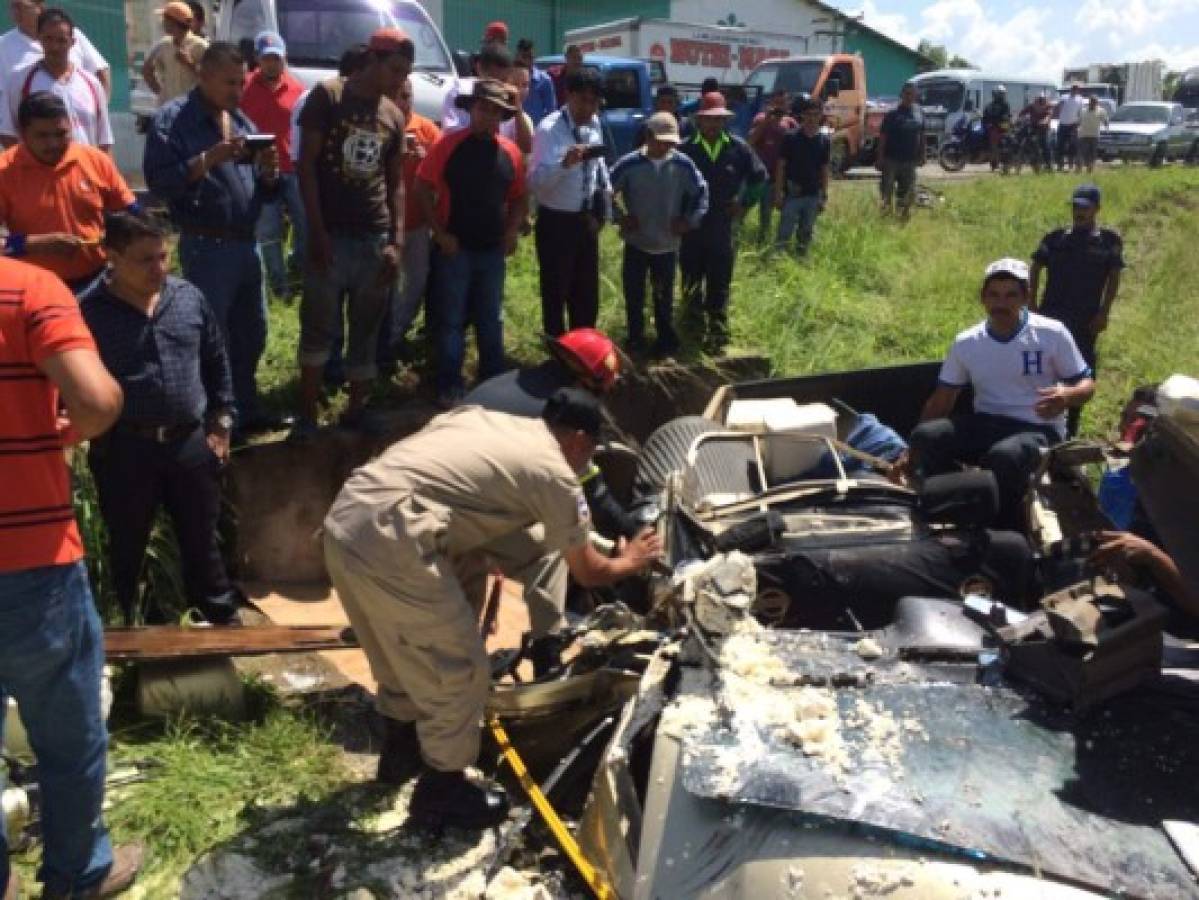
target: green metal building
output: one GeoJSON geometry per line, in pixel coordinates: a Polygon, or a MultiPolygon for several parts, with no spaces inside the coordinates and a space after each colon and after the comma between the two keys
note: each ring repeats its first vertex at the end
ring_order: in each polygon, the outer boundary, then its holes
{"type": "Polygon", "coordinates": [[[871,96],[897,96],[903,84],[919,72],[933,69],[932,61],[911,49],[885,35],[854,22],[847,25],[843,42],[846,52],[861,54],[866,64],[869,86],[871,96]]]}
{"type": "Polygon", "coordinates": [[[125,6],[122,0],[59,0],[54,4],[66,10],[76,22],[77,27],[81,29],[107,59],[111,68],[113,90],[112,109],[123,112],[129,108],[129,80],[125,6]]]}

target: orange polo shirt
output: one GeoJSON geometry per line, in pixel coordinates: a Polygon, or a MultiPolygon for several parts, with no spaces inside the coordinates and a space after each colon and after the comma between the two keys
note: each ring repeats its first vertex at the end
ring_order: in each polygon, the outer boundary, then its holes
{"type": "MultiPolygon", "coordinates": [[[[417,171],[422,159],[415,154],[407,152],[407,147],[402,165],[402,177],[405,189],[405,213],[404,226],[406,231],[428,227],[428,223],[415,199],[413,189],[417,171]]],[[[424,148],[426,155],[441,135],[441,129],[430,120],[414,112],[409,118],[405,130],[407,134],[413,134],[418,145],[424,148]]]]}
{"type": "Polygon", "coordinates": [[[129,207],[136,201],[111,157],[99,149],[73,142],[57,166],[48,166],[34,158],[22,143],[0,154],[0,220],[11,233],[28,236],[58,233],[77,235],[90,243],[71,256],[27,252],[24,260],[55,273],[65,281],[78,279],[96,272],[105,265],[105,257],[99,243],[104,233],[104,214],[129,207]]]}

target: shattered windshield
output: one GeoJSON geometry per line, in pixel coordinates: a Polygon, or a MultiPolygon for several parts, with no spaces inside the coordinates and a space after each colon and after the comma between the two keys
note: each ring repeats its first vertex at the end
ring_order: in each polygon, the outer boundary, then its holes
{"type": "Polygon", "coordinates": [[[830,635],[773,632],[731,637],[722,650],[722,669],[713,682],[695,674],[664,723],[684,704],[684,786],[702,797],[845,819],[912,836],[926,847],[979,861],[1001,860],[1097,888],[1140,896],[1188,896],[1194,891],[1194,881],[1159,825],[1166,819],[1196,820],[1199,797],[1178,790],[1178,774],[1199,767],[1199,722],[1150,692],[1116,701],[1091,718],[1076,718],[999,683],[989,686],[944,678],[885,656],[877,666],[863,662],[850,639],[830,635]]]}

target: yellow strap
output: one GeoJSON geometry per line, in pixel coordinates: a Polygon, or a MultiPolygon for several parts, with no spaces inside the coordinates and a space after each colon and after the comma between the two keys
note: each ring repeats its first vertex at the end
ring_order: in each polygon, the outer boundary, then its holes
{"type": "Polygon", "coordinates": [[[528,771],[495,714],[488,714],[487,723],[500,750],[523,788],[564,851],[573,863],[598,900],[616,900],[616,895],[604,876],[583,857],[581,849],[528,771]]]}
{"type": "Polygon", "coordinates": [[[581,485],[584,485],[602,473],[598,466],[593,463],[590,463],[588,469],[579,479],[581,485]]]}

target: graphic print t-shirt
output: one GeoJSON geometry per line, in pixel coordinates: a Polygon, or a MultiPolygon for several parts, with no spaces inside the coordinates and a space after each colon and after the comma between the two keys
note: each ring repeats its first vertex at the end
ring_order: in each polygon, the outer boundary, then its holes
{"type": "Polygon", "coordinates": [[[394,154],[403,151],[404,116],[390,99],[366,100],[346,90],[344,80],[334,79],[314,86],[304,105],[300,118],[301,129],[315,129],[325,135],[317,168],[322,212],[329,231],[359,233],[387,231],[392,225],[387,206],[386,172],[394,154]]]}

